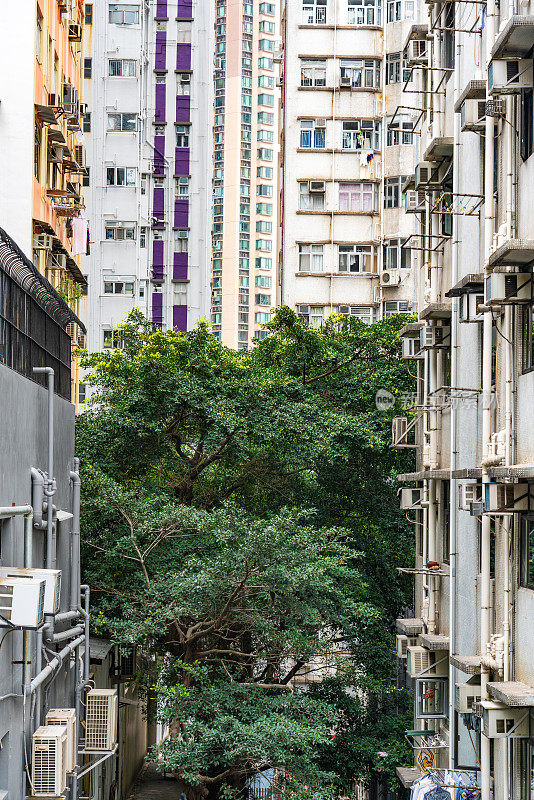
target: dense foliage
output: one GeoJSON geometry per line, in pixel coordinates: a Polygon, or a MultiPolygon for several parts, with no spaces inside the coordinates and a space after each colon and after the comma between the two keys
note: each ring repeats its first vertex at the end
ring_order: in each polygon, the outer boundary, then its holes
{"type": "Polygon", "coordinates": [[[390,423],[404,393],[413,391],[413,379],[399,355],[398,331],[407,318],[396,317],[371,325],[334,316],[320,331],[305,327],[288,308],[280,309],[269,324],[271,335],[249,351],[234,352],[217,342],[205,323],[187,334],[154,331],[137,311],[121,326],[122,349],[82,356],[95,390],[92,407],[78,421],[78,450],[83,462],[83,525],[85,578],[93,586],[95,629],[122,643],[138,643],[156,658],[157,680],[151,675],[160,715],[169,724],[169,736],[159,750],[159,760],[202,794],[220,797],[241,792],[247,779],[264,770],[275,769],[291,796],[315,794],[328,797],[360,778],[391,773],[403,752],[399,735],[405,725],[406,697],[394,687],[392,620],[407,598],[395,567],[411,560],[411,532],[396,503],[396,471],[410,467],[409,454],[390,449],[390,423]],[[377,408],[375,397],[378,389],[389,390],[397,402],[387,413],[377,408]]]}

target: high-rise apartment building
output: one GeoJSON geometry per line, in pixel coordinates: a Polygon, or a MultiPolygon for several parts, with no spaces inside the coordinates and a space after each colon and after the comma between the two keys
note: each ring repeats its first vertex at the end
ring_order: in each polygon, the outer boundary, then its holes
{"type": "Polygon", "coordinates": [[[215,0],[216,16],[214,70],[215,109],[214,114],[213,209],[213,240],[211,318],[214,334],[226,345],[239,349],[246,349],[255,338],[266,335],[260,326],[271,318],[270,308],[276,304],[276,263],[278,216],[278,121],[279,91],[276,78],[277,40],[279,7],[277,2],[230,0],[215,0]]]}
{"type": "Polygon", "coordinates": [[[530,3],[428,3],[428,23],[410,33],[407,49],[419,62],[417,85],[421,95],[405,95],[404,104],[419,107],[417,165],[409,184],[418,192],[417,237],[422,249],[417,285],[419,321],[405,328],[404,354],[418,371],[417,409],[413,419],[399,417],[393,424],[393,445],[416,447],[416,471],[400,477],[407,482],[400,500],[415,524],[416,562],[405,570],[415,575],[414,617],[398,619],[398,649],[415,688],[414,725],[408,736],[414,747],[414,762],[397,771],[406,787],[427,773],[438,783],[479,787],[481,800],[530,800],[534,783],[534,568],[534,430],[531,419],[534,400],[534,218],[532,200],[534,106],[533,85],[534,19],[530,3]]]}
{"type": "Polygon", "coordinates": [[[285,3],[282,16],[283,62],[281,170],[283,175],[280,280],[279,295],[281,302],[295,309],[300,317],[317,326],[332,313],[349,314],[367,322],[395,313],[410,312],[413,306],[413,269],[417,262],[417,250],[411,235],[415,229],[413,217],[405,214],[412,195],[404,194],[403,183],[414,167],[413,110],[400,107],[403,84],[413,77],[403,52],[403,41],[418,12],[413,0],[371,0],[301,0],[285,3]]]}
{"type": "MultiPolygon", "coordinates": [[[[0,4],[0,172],[2,188],[0,194],[0,224],[37,268],[63,296],[75,313],[79,315],[81,298],[87,283],[80,267],[80,257],[87,247],[82,179],[84,153],[80,134],[85,107],[82,101],[82,37],[84,22],[84,4],[79,0],[37,0],[21,4],[6,2],[0,4]]],[[[69,329],[74,343],[84,343],[83,329],[73,322],[69,329]]],[[[72,398],[76,403],[77,365],[72,361],[72,398]]]]}
{"type": "Polygon", "coordinates": [[[91,4],[91,58],[85,62],[86,91],[92,108],[84,130],[90,142],[88,159],[91,203],[89,216],[92,254],[88,319],[89,349],[96,350],[121,345],[111,331],[136,306],[159,327],[184,331],[193,327],[199,316],[209,314],[209,296],[212,148],[212,67],[213,11],[211,4],[186,0],[160,0],[153,2],[120,3],[97,0],[91,4]]]}

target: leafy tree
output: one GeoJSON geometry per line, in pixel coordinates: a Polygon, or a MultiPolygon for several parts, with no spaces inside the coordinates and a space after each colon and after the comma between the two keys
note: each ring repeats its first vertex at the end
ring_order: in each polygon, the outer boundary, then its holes
{"type": "Polygon", "coordinates": [[[411,559],[409,526],[396,509],[395,471],[410,467],[410,456],[390,449],[390,423],[404,393],[413,391],[413,379],[399,355],[398,329],[407,319],[401,316],[371,325],[334,316],[320,331],[305,327],[288,308],[282,308],[269,325],[271,335],[249,352],[235,352],[219,344],[203,322],[187,334],[156,331],[135,311],[121,328],[122,349],[81,357],[95,390],[93,407],[79,419],[78,446],[84,468],[84,569],[96,600],[95,628],[123,643],[140,642],[157,656],[162,670],[156,683],[160,708],[172,733],[160,749],[160,759],[202,793],[217,796],[241,791],[245,780],[268,766],[282,770],[289,795],[331,792],[351,778],[391,772],[399,748],[385,730],[402,728],[403,697],[391,690],[394,667],[391,656],[392,618],[406,599],[406,587],[397,578],[396,566],[411,559]],[[340,650],[336,676],[305,691],[294,690],[295,682],[318,667],[317,658],[340,650]],[[376,390],[388,389],[396,402],[388,414],[376,408],[376,390]]]}

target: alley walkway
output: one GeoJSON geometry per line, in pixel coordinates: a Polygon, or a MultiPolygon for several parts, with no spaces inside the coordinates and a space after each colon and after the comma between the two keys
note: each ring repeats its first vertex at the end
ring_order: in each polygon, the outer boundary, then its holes
{"type": "Polygon", "coordinates": [[[179,800],[182,793],[182,787],[178,782],[170,778],[165,778],[159,773],[156,770],[152,764],[148,764],[143,770],[129,797],[129,800],[179,800]]]}

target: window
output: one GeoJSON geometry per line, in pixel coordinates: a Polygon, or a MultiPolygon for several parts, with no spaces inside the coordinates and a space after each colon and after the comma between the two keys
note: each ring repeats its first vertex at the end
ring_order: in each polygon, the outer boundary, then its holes
{"type": "Polygon", "coordinates": [[[85,167],[85,172],[83,175],[82,180],[82,184],[85,188],[90,186],[90,169],[89,167],[85,167]]]}
{"type": "Polygon", "coordinates": [[[93,23],[93,4],[91,3],[86,3],[85,6],[85,13],[84,18],[85,24],[90,25],[93,23]]]}
{"type": "Polygon", "coordinates": [[[324,306],[313,306],[301,304],[297,306],[297,317],[312,327],[316,328],[320,328],[322,325],[324,317],[324,306]]]}
{"type": "Polygon", "coordinates": [[[385,270],[402,269],[409,269],[411,266],[411,248],[402,247],[404,240],[400,239],[389,239],[384,242],[383,249],[383,265],[385,270]]]}
{"type": "Polygon", "coordinates": [[[36,35],[35,46],[36,58],[39,63],[41,63],[42,59],[42,17],[37,13],[36,30],[36,35]]]}
{"type": "Polygon", "coordinates": [[[275,32],[275,23],[263,20],[259,22],[259,30],[260,32],[264,32],[270,34],[274,34],[275,32]]]}
{"type": "Polygon", "coordinates": [[[523,371],[526,371],[534,369],[534,308],[533,304],[528,306],[524,306],[522,310],[523,348],[523,371]]]}
{"type": "Polygon", "coordinates": [[[187,283],[183,282],[175,282],[173,285],[173,305],[187,305],[187,283]]]}
{"type": "Polygon", "coordinates": [[[352,306],[340,305],[338,308],[338,313],[347,316],[354,317],[365,323],[370,324],[374,321],[374,309],[369,306],[352,306]]]}
{"type": "MultiPolygon", "coordinates": [[[[140,248],[146,248],[146,227],[141,227],[140,232],[140,248]]],[[[143,287],[140,287],[140,296],[142,296],[141,293],[141,288],[143,287]]]]}
{"type": "Polygon", "coordinates": [[[176,144],[177,148],[185,148],[189,147],[189,126],[183,125],[176,125],[176,144]]]}
{"type": "Polygon", "coordinates": [[[257,305],[270,307],[272,303],[271,302],[271,295],[267,294],[255,294],[255,304],[257,305]]]}
{"type": "Polygon", "coordinates": [[[386,301],[383,305],[383,314],[384,318],[390,317],[395,314],[405,314],[410,313],[411,310],[409,301],[386,301]]]}
{"type": "Polygon", "coordinates": [[[111,77],[136,77],[136,61],[132,59],[110,59],[108,65],[108,75],[111,77]]]}
{"type": "Polygon", "coordinates": [[[125,282],[121,281],[104,281],[104,294],[111,294],[134,295],[134,282],[132,281],[125,282]]]}
{"type": "Polygon", "coordinates": [[[87,390],[87,384],[85,383],[79,383],[78,386],[78,399],[80,404],[84,404],[86,402],[87,390]]]}
{"type": "Polygon", "coordinates": [[[256,242],[256,250],[261,251],[269,251],[269,253],[272,249],[272,244],[271,240],[265,239],[257,239],[256,242]]]}
{"type": "Polygon", "coordinates": [[[273,187],[269,185],[265,184],[258,184],[256,188],[256,193],[258,196],[273,197],[273,187]]]}
{"type": "Polygon", "coordinates": [[[83,120],[83,131],[86,132],[91,132],[91,113],[87,111],[84,115],[83,120]]]}
{"type": "Polygon", "coordinates": [[[266,203],[256,203],[256,213],[261,215],[270,216],[272,215],[272,211],[273,207],[272,204],[266,203]]]}
{"type": "Polygon", "coordinates": [[[131,4],[123,4],[111,3],[109,6],[109,22],[116,24],[137,24],[139,21],[139,6],[131,4]]]}
{"type": "Polygon", "coordinates": [[[34,134],[34,177],[38,180],[40,180],[41,152],[41,145],[42,137],[41,130],[38,125],[35,125],[34,134]]]}
{"type": "Polygon", "coordinates": [[[309,87],[316,86],[326,86],[326,60],[321,60],[301,59],[301,86],[309,87]]]}
{"type": "Polygon", "coordinates": [[[521,541],[520,564],[520,585],[529,589],[534,589],[534,515],[523,515],[521,518],[521,541]]]}
{"type": "Polygon", "coordinates": [[[371,26],[375,25],[377,26],[381,25],[381,0],[348,0],[347,17],[347,25],[358,25],[362,26],[367,25],[371,26]]]}
{"type": "Polygon", "coordinates": [[[257,141],[263,142],[267,142],[271,143],[274,142],[274,132],[266,130],[258,130],[257,135],[257,141]]]}
{"type": "Polygon", "coordinates": [[[325,121],[322,119],[319,125],[315,119],[308,120],[300,120],[300,148],[307,149],[325,149],[325,138],[326,134],[325,121]]]}
{"type": "Polygon", "coordinates": [[[178,199],[188,198],[189,194],[189,177],[185,176],[181,176],[176,180],[175,187],[175,197],[178,199]]]}
{"type": "Polygon", "coordinates": [[[257,177],[268,179],[272,179],[273,177],[273,168],[269,167],[261,166],[257,168],[257,177]]]}
{"type": "Polygon", "coordinates": [[[274,77],[265,75],[260,75],[258,79],[258,86],[265,88],[274,88],[275,84],[274,77]]]}
{"type": "Polygon", "coordinates": [[[259,148],[257,151],[257,156],[258,160],[265,160],[272,161],[273,159],[273,150],[266,148],[259,148]]]}
{"type": "Polygon", "coordinates": [[[380,88],[380,61],[377,59],[367,59],[349,60],[345,59],[341,61],[340,69],[341,83],[342,86],[350,86],[353,88],[367,88],[369,89],[380,88]]]}
{"type": "Polygon", "coordinates": [[[347,120],[342,122],[342,149],[348,150],[380,149],[380,125],[379,121],[369,120],[347,120]]]}
{"type": "Polygon", "coordinates": [[[273,52],[275,48],[275,45],[273,40],[264,39],[260,39],[258,43],[258,50],[263,51],[273,52]]]}
{"type": "Polygon", "coordinates": [[[440,718],[447,716],[448,686],[448,680],[446,677],[440,678],[427,677],[416,679],[416,717],[421,719],[430,718],[440,718]]]}
{"type": "Polygon", "coordinates": [[[107,130],[112,131],[135,132],[137,129],[137,114],[133,113],[108,113],[107,118],[107,130]]]}
{"type": "Polygon", "coordinates": [[[409,20],[414,18],[414,0],[387,0],[387,22],[394,22],[404,20],[409,20]]]}
{"type": "Polygon", "coordinates": [[[273,106],[274,104],[274,98],[272,95],[263,93],[258,95],[258,105],[273,106]]]}
{"type": "Polygon", "coordinates": [[[302,24],[307,25],[321,25],[326,23],[327,0],[303,0],[302,11],[302,24]]]}
{"type": "Polygon", "coordinates": [[[256,232],[270,234],[272,233],[272,222],[268,221],[260,220],[256,222],[256,232]]]}
{"type": "Polygon", "coordinates": [[[323,264],[324,246],[322,245],[306,244],[299,244],[299,272],[313,272],[317,273],[323,271],[323,264]]]}
{"type": "Polygon", "coordinates": [[[258,124],[263,124],[274,125],[274,114],[263,111],[258,112],[258,124]]]}
{"type": "MultiPolygon", "coordinates": [[[[520,787],[520,800],[533,800],[534,796],[534,740],[524,738],[520,740],[520,769],[519,773],[520,787]]],[[[532,733],[533,725],[532,712],[530,712],[530,728],[532,733]]]]}
{"type": "Polygon", "coordinates": [[[124,346],[124,341],[120,332],[116,331],[108,330],[103,330],[103,349],[122,349],[124,346]]]}
{"type": "Polygon", "coordinates": [[[394,118],[390,116],[386,117],[387,135],[387,146],[403,144],[413,144],[413,122],[407,114],[396,114],[394,118]]]}
{"type": "Polygon", "coordinates": [[[407,81],[410,76],[410,69],[407,68],[406,63],[406,56],[402,53],[402,72],[401,69],[401,53],[386,54],[385,73],[385,79],[386,85],[389,85],[407,81]]]}
{"type": "Polygon", "coordinates": [[[114,167],[108,167],[106,170],[106,186],[136,186],[137,171],[136,168],[114,167]]]}
{"type": "Polygon", "coordinates": [[[124,222],[106,221],[105,226],[105,240],[135,240],[136,224],[132,222],[124,222]]]}
{"type": "Polygon", "coordinates": [[[376,272],[376,253],[375,248],[371,245],[362,245],[351,244],[347,245],[338,245],[338,268],[339,272],[350,273],[376,272]]]}
{"type": "Polygon", "coordinates": [[[267,15],[274,16],[275,12],[275,5],[271,3],[263,2],[259,6],[259,13],[267,15]]]}
{"type": "Polygon", "coordinates": [[[255,277],[255,286],[261,288],[265,288],[270,289],[272,286],[272,277],[260,275],[255,277]]]}
{"type": "Polygon", "coordinates": [[[522,161],[526,161],[533,153],[534,133],[534,93],[533,89],[522,89],[520,99],[520,149],[522,161]]]}
{"type": "Polygon", "coordinates": [[[302,211],[320,211],[324,210],[325,200],[325,187],[324,183],[322,191],[310,191],[310,181],[303,181],[299,183],[299,209],[302,211]]]}
{"type": "Polygon", "coordinates": [[[256,312],[255,315],[255,322],[258,324],[263,324],[268,323],[271,319],[271,314],[267,312],[256,312]]]}
{"type": "Polygon", "coordinates": [[[339,183],[339,210],[347,212],[357,212],[370,213],[378,210],[378,185],[371,183],[367,183],[360,182],[356,183],[339,183]]]}
{"type": "Polygon", "coordinates": [[[255,268],[259,269],[272,270],[272,259],[264,257],[259,257],[255,259],[255,268]]]}
{"type": "Polygon", "coordinates": [[[401,188],[405,178],[401,176],[402,177],[389,177],[384,179],[384,208],[390,209],[393,208],[399,208],[401,204],[401,197],[402,195],[401,188]]]}
{"type": "Polygon", "coordinates": [[[272,70],[273,68],[273,59],[265,57],[262,57],[258,59],[258,68],[261,69],[265,69],[272,70]]]}
{"type": "Polygon", "coordinates": [[[92,58],[84,58],[84,78],[89,79],[93,78],[92,77],[92,58]]]}

